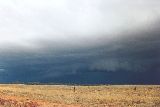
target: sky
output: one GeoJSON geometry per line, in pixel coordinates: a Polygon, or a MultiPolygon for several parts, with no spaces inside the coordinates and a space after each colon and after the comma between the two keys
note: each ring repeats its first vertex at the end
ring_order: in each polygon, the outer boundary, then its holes
{"type": "Polygon", "coordinates": [[[160,73],[160,8],[160,1],[156,0],[80,0],[8,0],[0,1],[0,82],[31,82],[54,83],[88,84],[160,84],[160,80],[158,76],[160,73]]]}

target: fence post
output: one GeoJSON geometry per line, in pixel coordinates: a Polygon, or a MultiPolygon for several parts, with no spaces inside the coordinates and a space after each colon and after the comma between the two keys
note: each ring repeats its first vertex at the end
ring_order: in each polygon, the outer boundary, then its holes
{"type": "Polygon", "coordinates": [[[75,93],[75,88],[76,88],[74,84],[74,88],[73,90],[75,93]]]}

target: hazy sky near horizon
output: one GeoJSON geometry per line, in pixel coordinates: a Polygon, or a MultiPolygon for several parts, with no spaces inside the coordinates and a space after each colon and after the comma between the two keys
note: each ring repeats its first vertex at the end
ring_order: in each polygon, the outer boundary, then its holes
{"type": "Polygon", "coordinates": [[[94,82],[93,78],[101,83],[108,81],[109,77],[111,83],[116,83],[119,72],[123,72],[125,71],[130,74],[121,75],[119,79],[126,77],[130,78],[136,75],[138,79],[129,79],[122,81],[126,81],[141,83],[160,83],[160,79],[156,76],[160,74],[160,24],[160,1],[156,0],[81,0],[4,0],[0,2],[0,77],[0,81],[46,81],[55,82],[54,78],[70,78],[76,75],[80,79],[76,81],[94,82]],[[113,74],[105,74],[110,73],[111,70],[113,74]],[[112,76],[107,77],[109,75],[113,75],[113,79],[112,76]],[[90,81],[86,79],[90,77],[90,81]]]}

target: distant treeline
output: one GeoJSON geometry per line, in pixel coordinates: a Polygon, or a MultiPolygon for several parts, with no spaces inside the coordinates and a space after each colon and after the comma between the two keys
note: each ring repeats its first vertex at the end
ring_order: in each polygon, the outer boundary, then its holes
{"type": "MultiPolygon", "coordinates": [[[[77,85],[82,86],[94,86],[107,85],[111,85],[109,84],[80,84],[66,83],[48,83],[34,82],[21,82],[15,81],[17,82],[3,83],[0,84],[18,84],[31,85],[70,85],[79,86],[77,85]]],[[[116,85],[116,84],[115,83],[115,85],[116,85]]]]}

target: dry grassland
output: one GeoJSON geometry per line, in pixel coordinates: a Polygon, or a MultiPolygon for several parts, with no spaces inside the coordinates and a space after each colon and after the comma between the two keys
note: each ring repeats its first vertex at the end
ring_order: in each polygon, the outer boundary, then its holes
{"type": "Polygon", "coordinates": [[[25,85],[21,84],[17,85],[8,85],[2,84],[4,85],[0,85],[0,107],[160,107],[160,86],[156,85],[152,86],[148,85],[144,86],[140,85],[139,86],[117,85],[112,85],[106,86],[108,85],[96,86],[76,86],[74,91],[74,86],[56,85],[25,85]]]}

